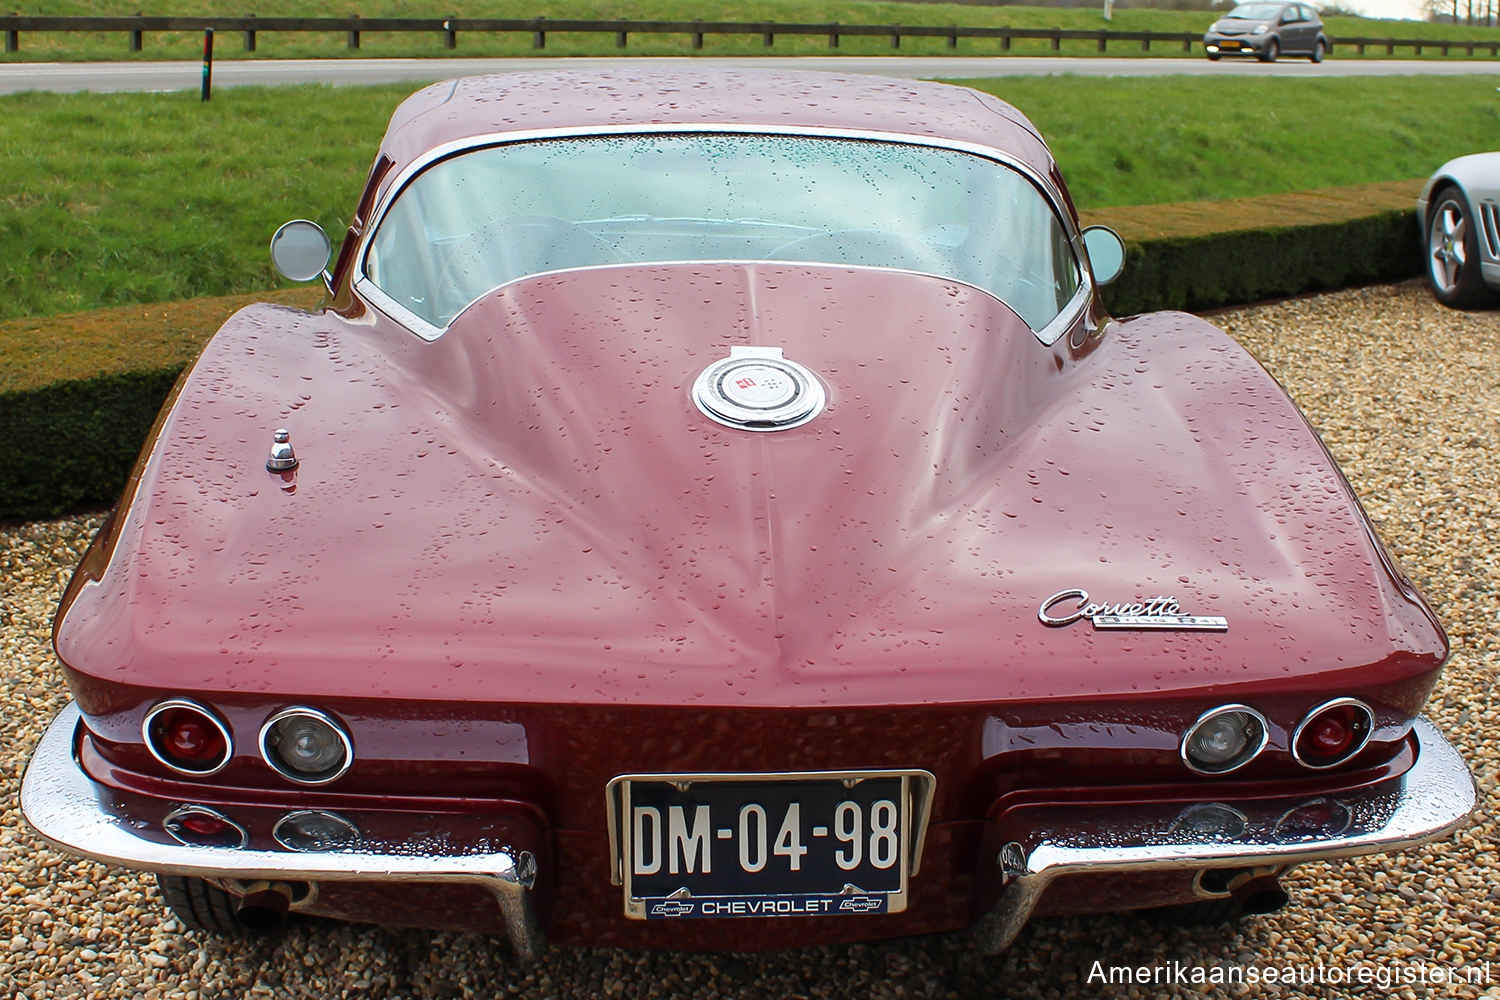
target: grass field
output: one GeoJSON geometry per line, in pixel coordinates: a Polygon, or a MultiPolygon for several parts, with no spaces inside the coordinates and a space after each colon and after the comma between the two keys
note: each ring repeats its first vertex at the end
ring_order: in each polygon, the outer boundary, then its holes
{"type": "MultiPolygon", "coordinates": [[[[635,0],[371,0],[354,3],[341,0],[48,0],[11,6],[17,13],[58,15],[113,14],[308,16],[361,16],[637,19],[814,22],[818,23],[995,26],[1202,32],[1216,17],[1214,13],[1136,8],[1116,10],[1113,22],[1104,21],[1099,10],[884,2],[880,0],[635,0]]],[[[130,53],[125,34],[25,33],[20,53],[0,55],[4,61],[64,59],[193,59],[201,53],[201,36],[188,33],[148,34],[143,52],[130,53]]],[[[259,35],[256,57],[423,56],[450,55],[439,35],[364,33],[359,52],[348,49],[343,34],[271,34],[259,35]]],[[[707,36],[703,55],[811,54],[890,54],[888,38],[845,38],[837,50],[829,50],[825,38],[781,36],[769,51],[757,36],[707,36]]],[[[1326,19],[1331,36],[1497,39],[1500,29],[1335,17],[1326,19]]],[[[459,35],[459,55],[536,55],[529,35],[459,35]]],[[[613,36],[550,33],[545,51],[549,55],[596,55],[617,53],[613,36]]],[[[633,54],[693,54],[688,36],[633,35],[627,51],[633,54]]],[[[943,39],[906,38],[900,52],[918,55],[950,54],[943,39]]],[[[960,40],[959,55],[1001,54],[999,40],[960,40]]],[[[229,36],[216,47],[216,58],[246,58],[239,36],[229,36]]],[[[1012,54],[1038,54],[1050,51],[1049,41],[1015,41],[1012,54]]],[[[1096,55],[1094,41],[1063,42],[1063,55],[1096,55]]],[[[1115,43],[1110,55],[1141,55],[1137,43],[1115,43]]],[[[1151,54],[1182,56],[1179,45],[1156,45],[1151,54]]],[[[1340,48],[1335,58],[1359,58],[1352,49],[1340,48]]],[[[1366,58],[1385,57],[1382,49],[1368,51],[1366,58]]],[[[1443,58],[1436,50],[1427,50],[1422,58],[1443,58]]],[[[1397,51],[1400,58],[1414,57],[1410,49],[1397,51]]]]}
{"type": "MultiPolygon", "coordinates": [[[[335,237],[342,232],[390,112],[411,86],[226,88],[205,106],[195,94],[15,95],[0,102],[0,319],[278,288],[264,248],[276,225],[292,217],[315,218],[335,237]]],[[[1046,135],[1082,208],[1245,196],[1424,176],[1451,156],[1495,147],[1500,131],[1500,97],[1494,77],[1322,79],[1109,79],[1058,77],[970,81],[1020,107],[1046,135]]]]}

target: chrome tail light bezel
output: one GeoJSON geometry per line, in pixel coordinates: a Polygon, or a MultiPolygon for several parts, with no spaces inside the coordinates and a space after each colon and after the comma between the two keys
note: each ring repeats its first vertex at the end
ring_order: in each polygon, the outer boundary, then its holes
{"type": "Polygon", "coordinates": [[[173,839],[187,847],[213,849],[243,849],[247,847],[250,839],[248,830],[242,825],[217,810],[201,805],[185,805],[171,811],[162,819],[162,827],[173,839]],[[238,835],[239,842],[235,844],[212,844],[194,841],[184,836],[176,829],[178,822],[187,816],[204,816],[223,823],[227,829],[232,830],[238,835]]]}
{"type": "Polygon", "coordinates": [[[175,773],[195,777],[208,777],[221,772],[232,761],[234,754],[234,740],[229,726],[210,708],[196,701],[180,698],[171,698],[156,703],[146,712],[141,725],[142,738],[148,752],[155,760],[175,773]],[[187,768],[173,762],[167,754],[157,748],[152,733],[152,724],[160,715],[173,710],[187,710],[202,716],[216,728],[224,742],[224,750],[221,758],[213,767],[204,769],[187,768]]]}
{"type": "Polygon", "coordinates": [[[273,713],[261,727],[257,742],[260,755],[266,764],[284,778],[297,784],[305,786],[321,786],[337,781],[352,767],[355,755],[352,740],[346,728],[329,713],[307,706],[292,706],[273,713]],[[342,765],[333,773],[318,778],[299,773],[279,761],[271,751],[267,742],[274,726],[283,720],[295,717],[311,718],[330,727],[340,739],[344,752],[342,765]]]}
{"type": "Polygon", "coordinates": [[[363,842],[363,833],[354,822],[339,814],[328,810],[316,809],[303,809],[287,813],[278,819],[273,828],[272,835],[278,844],[286,850],[298,853],[333,853],[357,849],[363,842]],[[315,816],[331,822],[345,830],[351,835],[346,845],[321,849],[295,846],[285,827],[307,816],[315,816]]]}
{"type": "Polygon", "coordinates": [[[1292,732],[1290,740],[1290,751],[1294,759],[1302,766],[1312,770],[1325,770],[1340,766],[1355,757],[1368,746],[1375,730],[1375,718],[1372,709],[1361,700],[1350,697],[1340,697],[1321,703],[1307,712],[1292,732]],[[1350,707],[1363,714],[1364,724],[1362,735],[1337,759],[1327,763],[1315,763],[1305,758],[1298,747],[1306,728],[1320,715],[1331,708],[1350,707]]]}
{"type": "Polygon", "coordinates": [[[1218,777],[1239,770],[1259,757],[1269,743],[1270,733],[1269,722],[1261,712],[1249,706],[1238,703],[1229,703],[1209,710],[1198,716],[1184,732],[1179,743],[1179,756],[1186,767],[1195,773],[1211,777],[1218,777]],[[1204,724],[1215,718],[1230,713],[1243,713],[1249,715],[1257,724],[1260,730],[1259,737],[1253,748],[1241,752],[1231,765],[1214,769],[1203,767],[1193,760],[1189,752],[1189,747],[1194,736],[1204,724]]]}

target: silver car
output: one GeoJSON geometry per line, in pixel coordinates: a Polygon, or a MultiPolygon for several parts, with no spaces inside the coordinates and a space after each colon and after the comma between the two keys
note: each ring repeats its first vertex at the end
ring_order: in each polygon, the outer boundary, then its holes
{"type": "Polygon", "coordinates": [[[1418,221],[1421,227],[1428,280],[1438,301],[1453,308],[1480,308],[1500,303],[1500,151],[1459,156],[1440,167],[1427,182],[1417,202],[1418,221]]]}
{"type": "Polygon", "coordinates": [[[1281,54],[1304,56],[1316,63],[1321,62],[1332,44],[1324,32],[1324,25],[1315,9],[1306,3],[1272,2],[1241,3],[1213,24],[1203,37],[1208,60],[1215,61],[1226,55],[1252,55],[1264,62],[1275,62],[1281,54]]]}

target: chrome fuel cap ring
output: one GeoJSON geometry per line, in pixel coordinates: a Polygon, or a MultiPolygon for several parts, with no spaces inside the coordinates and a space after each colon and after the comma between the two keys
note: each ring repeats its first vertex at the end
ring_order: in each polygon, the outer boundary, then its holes
{"type": "Polygon", "coordinates": [[[826,405],[826,393],[821,383],[807,368],[784,358],[782,348],[734,346],[730,350],[730,356],[708,366],[696,379],[692,391],[694,403],[709,418],[728,427],[752,431],[777,431],[801,426],[816,417],[826,405]]]}

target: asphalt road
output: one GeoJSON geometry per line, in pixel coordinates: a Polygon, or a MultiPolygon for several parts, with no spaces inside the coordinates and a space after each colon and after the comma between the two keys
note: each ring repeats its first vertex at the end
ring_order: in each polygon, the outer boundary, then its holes
{"type": "MultiPolygon", "coordinates": [[[[426,82],[466,75],[569,67],[588,68],[638,65],[752,66],[759,68],[826,70],[917,78],[952,78],[1073,74],[1093,76],[1233,75],[1314,77],[1500,74],[1500,60],[1330,60],[1318,65],[1290,58],[1271,65],[1249,60],[1225,60],[1214,64],[1202,58],[984,57],[811,57],[611,57],[258,60],[227,60],[214,64],[214,86],[320,83],[347,85],[405,81],[426,82]]],[[[199,88],[202,68],[199,62],[142,62],[17,63],[0,65],[0,94],[31,90],[62,91],[160,91],[199,88]]]]}

